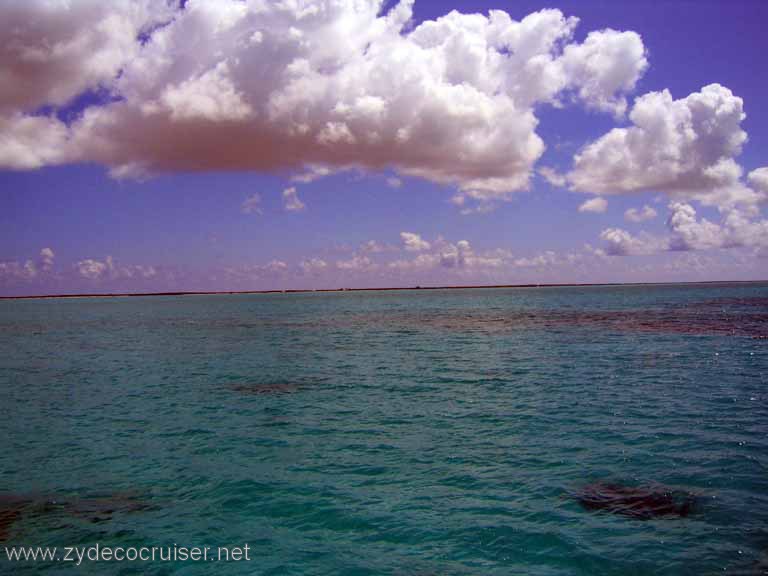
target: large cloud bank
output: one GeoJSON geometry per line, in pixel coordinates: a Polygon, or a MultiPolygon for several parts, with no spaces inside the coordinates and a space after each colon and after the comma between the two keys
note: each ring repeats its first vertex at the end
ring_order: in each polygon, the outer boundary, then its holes
{"type": "Polygon", "coordinates": [[[582,44],[572,41],[578,18],[564,16],[559,10],[542,10],[517,21],[501,10],[484,15],[454,12],[414,27],[411,23],[413,0],[404,0],[386,9],[383,0],[189,0],[183,8],[162,0],[69,1],[33,0],[23,3],[7,2],[0,4],[0,168],[25,169],[66,162],[99,162],[119,177],[171,170],[299,170],[303,167],[389,169],[457,186],[470,198],[487,201],[527,187],[532,168],[546,147],[537,133],[536,104],[547,103],[558,106],[573,102],[618,116],[625,112],[626,98],[647,67],[645,48],[638,33],[607,30],[590,32],[582,44]],[[39,113],[42,106],[62,107],[84,92],[99,89],[109,95],[108,102],[90,107],[67,124],[55,115],[39,113]]]}

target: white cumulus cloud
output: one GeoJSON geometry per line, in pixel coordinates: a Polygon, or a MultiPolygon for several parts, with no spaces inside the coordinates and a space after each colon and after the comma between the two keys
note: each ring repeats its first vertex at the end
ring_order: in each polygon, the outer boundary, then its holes
{"type": "Polygon", "coordinates": [[[55,254],[52,248],[45,247],[40,250],[37,261],[32,259],[28,259],[22,262],[18,261],[10,261],[0,262],[0,283],[4,283],[10,281],[24,281],[28,282],[37,279],[41,279],[46,277],[50,277],[55,259],[55,254]]]}
{"type": "Polygon", "coordinates": [[[0,61],[4,64],[0,69],[0,111],[31,110],[44,105],[62,106],[87,89],[111,85],[119,71],[142,50],[137,38],[140,34],[169,19],[173,13],[173,3],[160,0],[81,0],[71,1],[25,0],[4,2],[0,8],[0,61]]]}
{"type": "Polygon", "coordinates": [[[585,201],[578,207],[578,211],[582,213],[604,213],[607,208],[607,202],[604,198],[600,197],[596,197],[585,201]]]}
{"type": "Polygon", "coordinates": [[[4,281],[13,280],[19,280],[28,281],[38,277],[38,270],[33,260],[27,260],[23,263],[15,261],[0,262],[0,280],[4,281]]]}
{"type": "Polygon", "coordinates": [[[99,260],[90,258],[78,261],[74,266],[76,271],[82,277],[89,280],[116,280],[138,278],[148,279],[155,277],[158,273],[157,269],[153,266],[139,265],[117,265],[112,256],[107,255],[104,260],[99,260]]]}
{"type": "Polygon", "coordinates": [[[104,275],[112,268],[112,262],[111,257],[107,257],[107,261],[100,261],[93,259],[85,259],[77,262],[76,267],[79,274],[85,278],[93,280],[101,278],[104,275]]]}
{"type": "Polygon", "coordinates": [[[387,264],[390,269],[401,271],[424,271],[436,269],[450,269],[459,271],[489,269],[502,267],[510,255],[504,251],[495,251],[477,254],[467,240],[461,240],[455,243],[449,242],[440,237],[433,243],[426,246],[420,254],[411,259],[401,259],[392,261],[387,264]]]}
{"type": "Polygon", "coordinates": [[[66,125],[54,117],[44,116],[27,116],[16,112],[6,115],[0,114],[0,168],[23,169],[34,169],[63,161],[67,152],[66,144],[67,140],[67,129],[66,125]]]}
{"type": "Polygon", "coordinates": [[[638,235],[633,235],[627,231],[619,228],[610,228],[603,231],[599,237],[605,242],[605,254],[622,256],[635,255],[647,255],[669,250],[674,251],[696,251],[718,249],[747,248],[763,253],[768,247],[768,220],[762,219],[750,210],[730,209],[725,210],[719,223],[698,216],[693,204],[673,200],[669,205],[669,216],[666,223],[670,234],[666,237],[655,236],[642,232],[638,235]]]}
{"type": "Polygon", "coordinates": [[[646,234],[635,236],[625,230],[618,228],[609,228],[602,231],[600,238],[605,242],[605,253],[609,255],[618,256],[624,256],[649,255],[667,249],[667,240],[658,238],[646,234]]]}
{"type": "Polygon", "coordinates": [[[401,232],[400,236],[406,251],[422,251],[429,250],[431,245],[418,234],[410,232],[401,232]]]}
{"type": "Polygon", "coordinates": [[[319,274],[325,271],[328,267],[328,263],[324,260],[320,258],[315,257],[304,260],[300,262],[299,266],[304,273],[312,275],[319,274]]]}
{"type": "Polygon", "coordinates": [[[754,170],[749,173],[747,179],[749,183],[762,197],[763,202],[768,198],[768,167],[761,167],[754,170]]]}
{"type": "Polygon", "coordinates": [[[49,247],[43,247],[40,252],[40,257],[41,265],[44,271],[48,271],[52,268],[55,258],[55,254],[53,250],[49,247]]]}
{"type": "MultiPolygon", "coordinates": [[[[629,115],[632,125],[626,128],[616,128],[586,146],[575,156],[573,169],[567,176],[573,190],[601,194],[620,194],[652,190],[667,193],[675,197],[693,199],[725,209],[740,205],[754,205],[763,199],[760,194],[741,182],[742,168],[735,160],[747,139],[747,135],[740,125],[744,118],[743,101],[724,86],[712,84],[682,99],[674,100],[668,90],[645,94],[637,99],[629,115]]],[[[749,179],[753,185],[762,183],[761,172],[749,179]]]]}
{"type": "Polygon", "coordinates": [[[674,202],[670,204],[671,214],[667,223],[672,235],[670,246],[672,250],[703,250],[715,248],[733,248],[737,247],[764,248],[768,247],[768,220],[757,220],[738,210],[732,210],[727,213],[720,224],[712,222],[704,218],[697,218],[696,210],[690,204],[679,202],[674,202]]]}
{"type": "Polygon", "coordinates": [[[590,32],[583,44],[572,44],[565,47],[563,58],[565,71],[571,82],[576,88],[579,98],[592,107],[611,112],[616,116],[622,116],[627,108],[626,100],[621,94],[631,91],[648,66],[645,49],[641,37],[635,32],[621,32],[608,29],[602,31],[590,32]]]}

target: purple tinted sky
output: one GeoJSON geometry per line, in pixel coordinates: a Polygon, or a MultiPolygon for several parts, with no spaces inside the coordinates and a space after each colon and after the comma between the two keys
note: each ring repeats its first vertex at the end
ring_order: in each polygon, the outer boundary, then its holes
{"type": "MultiPolygon", "coordinates": [[[[611,196],[605,213],[579,213],[576,208],[590,196],[553,187],[537,175],[529,191],[518,192],[488,213],[464,215],[449,201],[456,188],[402,175],[400,188],[386,182],[394,173],[344,172],[305,184],[290,182],[291,173],[225,172],[169,173],[138,180],[114,180],[101,165],[68,164],[26,171],[0,170],[0,262],[6,262],[6,277],[0,277],[0,294],[207,289],[211,290],[507,282],[630,281],[756,279],[768,277],[768,261],[743,249],[696,250],[635,256],[584,256],[582,263],[567,262],[567,254],[582,253],[585,243],[599,249],[601,230],[617,225],[634,233],[665,234],[666,199],[659,201],[657,192],[611,196]],[[509,264],[484,272],[441,267],[426,271],[394,272],[386,268],[387,262],[413,255],[402,252],[402,231],[415,232],[432,244],[441,236],[447,244],[467,240],[476,254],[502,250],[511,254],[509,264]],[[88,259],[105,263],[107,256],[125,273],[84,274],[78,264],[88,259]],[[642,224],[625,222],[624,210],[652,205],[660,216],[642,224]],[[340,269],[334,263],[365,255],[380,266],[368,271],[340,269]],[[307,209],[295,212],[285,211],[281,191],[294,185],[307,209]],[[242,213],[241,204],[253,193],[261,194],[261,214],[242,213]],[[31,277],[10,273],[12,262],[20,266],[31,259],[39,271],[31,277]],[[38,257],[42,247],[51,247],[56,257],[45,273],[38,257]],[[301,269],[300,263],[316,257],[327,263],[325,270],[301,269]],[[387,248],[379,254],[363,253],[360,246],[372,240],[387,248]],[[286,264],[286,270],[259,269],[275,259],[286,264]]],[[[637,95],[668,88],[675,98],[682,98],[716,81],[743,99],[747,117],[741,125],[750,138],[738,160],[746,172],[768,164],[768,81],[763,60],[768,51],[768,1],[667,1],[559,1],[553,6],[580,18],[575,40],[582,41],[589,31],[607,28],[638,31],[649,54],[650,66],[628,97],[630,104],[637,95]]],[[[569,106],[560,110],[543,104],[535,108],[540,121],[537,131],[548,147],[538,164],[567,171],[578,148],[628,120],[569,106]]],[[[415,21],[436,18],[453,9],[465,12],[505,9],[515,20],[552,4],[527,0],[415,1],[415,21]]],[[[75,116],[99,99],[86,96],[58,114],[75,116]]],[[[717,209],[697,205],[697,214],[719,222],[717,209]]]]}

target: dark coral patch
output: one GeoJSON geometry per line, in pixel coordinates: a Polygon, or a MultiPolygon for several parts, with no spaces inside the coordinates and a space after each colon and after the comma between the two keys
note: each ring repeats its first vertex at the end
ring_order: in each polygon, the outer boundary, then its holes
{"type": "Polygon", "coordinates": [[[296,393],[301,388],[298,384],[287,382],[268,382],[266,383],[251,383],[235,384],[230,386],[231,390],[242,394],[251,395],[261,395],[284,394],[296,393]]]}
{"type": "Polygon", "coordinates": [[[8,539],[13,524],[21,517],[21,510],[17,508],[0,508],[0,541],[4,541],[8,539]]]}
{"type": "Polygon", "coordinates": [[[231,390],[246,395],[271,395],[292,394],[310,388],[318,386],[328,381],[328,377],[318,376],[309,377],[305,376],[298,377],[285,380],[281,379],[245,382],[232,382],[227,386],[231,390]]]}
{"type": "Polygon", "coordinates": [[[505,333],[521,330],[555,330],[571,328],[630,333],[662,333],[694,335],[768,338],[768,310],[761,300],[740,300],[693,304],[684,306],[665,305],[649,309],[528,309],[508,310],[503,312],[478,310],[468,313],[438,312],[420,315],[365,313],[349,318],[328,320],[327,329],[334,328],[368,326],[411,334],[426,330],[434,330],[454,332],[505,333]]]}
{"type": "Polygon", "coordinates": [[[0,541],[6,541],[9,537],[13,526],[21,517],[24,510],[33,502],[30,498],[25,496],[13,494],[0,494],[0,541]]]}
{"type": "Polygon", "coordinates": [[[633,487],[610,483],[596,482],[584,487],[571,495],[586,509],[592,511],[597,511],[601,510],[641,520],[663,517],[686,517],[692,512],[696,499],[692,493],[676,491],[663,486],[647,486],[633,487]]]}
{"type": "Polygon", "coordinates": [[[136,512],[157,509],[156,505],[142,499],[137,495],[130,493],[116,493],[105,496],[76,498],[53,496],[4,494],[0,494],[0,541],[5,541],[9,539],[14,524],[26,516],[65,515],[96,523],[110,520],[114,514],[136,512]]]}

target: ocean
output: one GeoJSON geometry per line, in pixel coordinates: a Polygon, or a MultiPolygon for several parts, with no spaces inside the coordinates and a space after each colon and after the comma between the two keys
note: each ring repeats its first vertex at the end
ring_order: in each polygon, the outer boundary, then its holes
{"type": "Polygon", "coordinates": [[[120,574],[401,575],[665,575],[766,574],[768,560],[768,284],[736,284],[511,288],[494,289],[6,300],[0,306],[0,574],[120,574]],[[8,560],[7,549],[22,546],[94,548],[248,547],[249,560],[122,561],[8,560]],[[682,494],[693,504],[685,514],[634,516],[615,506],[587,507],[583,495],[596,488],[682,494]]]}

